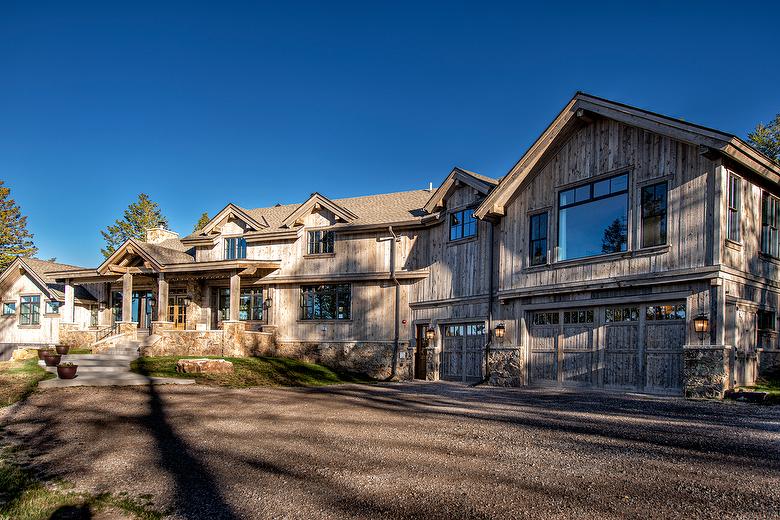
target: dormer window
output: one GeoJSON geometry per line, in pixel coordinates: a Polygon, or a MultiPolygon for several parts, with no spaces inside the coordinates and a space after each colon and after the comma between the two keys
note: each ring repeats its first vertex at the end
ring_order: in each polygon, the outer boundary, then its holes
{"type": "Polygon", "coordinates": [[[224,260],[246,259],[247,255],[246,240],[240,237],[224,238],[224,260]]]}
{"type": "Polygon", "coordinates": [[[473,209],[467,209],[465,210],[457,211],[450,213],[450,240],[453,241],[475,236],[477,232],[477,224],[474,215],[473,209]]]}
{"type": "Polygon", "coordinates": [[[321,230],[319,231],[308,231],[308,239],[307,254],[311,255],[322,254],[332,254],[334,251],[334,245],[335,231],[325,231],[321,230]]]}

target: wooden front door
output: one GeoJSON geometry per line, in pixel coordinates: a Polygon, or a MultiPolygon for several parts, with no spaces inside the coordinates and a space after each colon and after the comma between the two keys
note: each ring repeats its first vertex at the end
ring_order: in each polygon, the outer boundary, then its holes
{"type": "Polygon", "coordinates": [[[414,379],[427,379],[427,353],[428,341],[426,337],[427,325],[417,325],[416,332],[416,344],[414,364],[414,379]]]}
{"type": "Polygon", "coordinates": [[[169,297],[169,318],[173,323],[173,328],[182,330],[186,329],[186,303],[184,295],[174,295],[169,297]]]}

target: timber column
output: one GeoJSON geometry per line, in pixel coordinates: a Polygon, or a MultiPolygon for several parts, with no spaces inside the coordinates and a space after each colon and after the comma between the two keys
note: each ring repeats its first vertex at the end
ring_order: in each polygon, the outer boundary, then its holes
{"type": "Polygon", "coordinates": [[[168,311],[169,289],[169,284],[165,277],[164,273],[158,273],[158,280],[157,302],[156,311],[156,321],[152,322],[153,331],[156,334],[163,330],[172,329],[172,323],[169,319],[168,311]]]}
{"type": "Polygon", "coordinates": [[[245,350],[243,344],[243,333],[246,325],[239,320],[240,292],[240,277],[237,271],[232,271],[230,278],[230,297],[229,320],[222,322],[223,332],[223,350],[222,355],[227,356],[244,356],[248,355],[245,350]]]}
{"type": "Polygon", "coordinates": [[[137,323],[132,321],[132,294],[133,290],[132,273],[125,273],[122,277],[122,317],[121,321],[117,323],[119,333],[128,335],[135,340],[137,332],[137,323]]]}

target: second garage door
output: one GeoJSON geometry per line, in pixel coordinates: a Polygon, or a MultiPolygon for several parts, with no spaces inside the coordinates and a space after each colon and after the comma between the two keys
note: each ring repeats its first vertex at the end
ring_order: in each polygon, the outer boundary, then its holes
{"type": "Polygon", "coordinates": [[[663,305],[635,305],[532,312],[529,317],[529,364],[528,369],[529,383],[570,386],[583,386],[619,390],[667,394],[680,394],[682,387],[682,348],[685,341],[685,304],[678,303],[663,305]]]}
{"type": "Polygon", "coordinates": [[[485,328],[483,323],[462,323],[443,326],[443,342],[441,355],[440,374],[442,379],[453,381],[470,382],[477,382],[482,379],[485,341],[485,328]]]}

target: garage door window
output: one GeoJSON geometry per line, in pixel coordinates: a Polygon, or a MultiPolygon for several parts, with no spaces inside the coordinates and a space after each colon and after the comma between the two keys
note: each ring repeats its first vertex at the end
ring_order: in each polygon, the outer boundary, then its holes
{"type": "Polygon", "coordinates": [[[605,320],[607,323],[616,322],[625,322],[638,321],[639,317],[639,309],[636,307],[613,307],[605,310],[605,320]]]}
{"type": "Polygon", "coordinates": [[[685,305],[672,305],[648,306],[646,312],[646,319],[652,321],[684,320],[686,317],[686,312],[685,305]]]}
{"type": "Polygon", "coordinates": [[[475,336],[484,335],[484,331],[485,327],[484,324],[463,324],[459,325],[450,325],[445,328],[445,336],[450,337],[475,336]]]}
{"type": "Polygon", "coordinates": [[[537,312],[532,315],[532,323],[535,325],[550,325],[559,323],[559,314],[556,312],[537,312]]]}
{"type": "Polygon", "coordinates": [[[593,323],[594,319],[594,314],[593,310],[574,310],[572,311],[565,311],[563,316],[564,320],[564,324],[574,324],[589,323],[593,323]]]}

